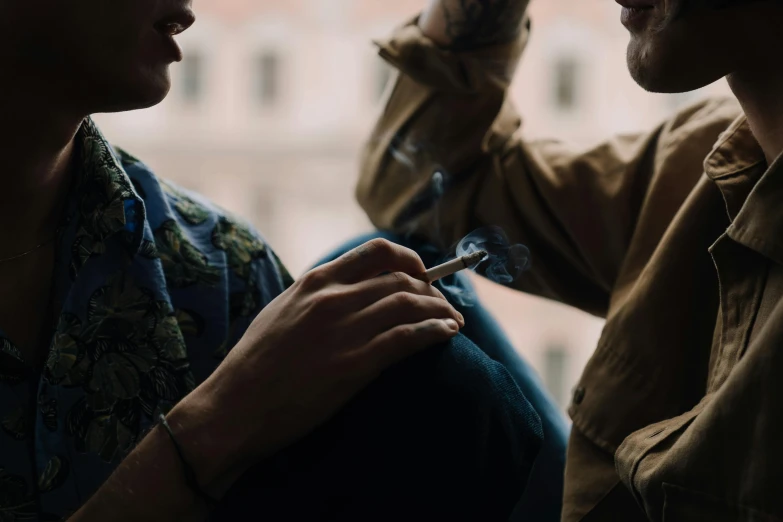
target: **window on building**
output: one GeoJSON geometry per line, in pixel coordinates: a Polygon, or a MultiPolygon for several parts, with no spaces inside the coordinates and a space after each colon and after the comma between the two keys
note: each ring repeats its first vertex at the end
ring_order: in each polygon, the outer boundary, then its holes
{"type": "Polygon", "coordinates": [[[270,50],[260,52],[256,59],[255,72],[255,88],[256,98],[259,104],[265,106],[273,106],[278,102],[280,95],[280,75],[281,61],[278,53],[270,50]]]}
{"type": "Polygon", "coordinates": [[[386,90],[389,82],[392,76],[392,67],[384,60],[378,58],[375,62],[374,87],[374,101],[377,102],[381,101],[386,90]]]}
{"type": "Polygon", "coordinates": [[[546,350],[544,356],[544,376],[545,385],[557,403],[562,406],[566,406],[569,392],[567,382],[569,354],[566,348],[561,345],[551,345],[546,350]]]}
{"type": "Polygon", "coordinates": [[[198,103],[202,97],[203,93],[204,71],[204,60],[202,56],[197,53],[187,53],[181,64],[181,78],[182,99],[187,103],[191,104],[198,103]]]}
{"type": "Polygon", "coordinates": [[[572,56],[561,56],[555,61],[554,72],[554,86],[553,97],[556,108],[562,111],[572,111],[576,109],[578,105],[579,98],[578,89],[579,91],[580,69],[578,60],[572,56]]]}
{"type": "Polygon", "coordinates": [[[269,187],[264,186],[257,188],[254,192],[251,206],[253,214],[253,223],[257,229],[265,233],[274,229],[275,204],[274,191],[269,187]]]}

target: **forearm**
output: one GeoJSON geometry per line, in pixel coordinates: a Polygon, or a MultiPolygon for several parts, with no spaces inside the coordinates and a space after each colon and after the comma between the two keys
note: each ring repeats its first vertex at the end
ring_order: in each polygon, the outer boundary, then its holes
{"type": "MultiPolygon", "coordinates": [[[[208,514],[208,507],[186,483],[183,464],[169,435],[159,424],[151,431],[83,507],[71,518],[69,522],[87,522],[113,520],[118,522],[143,520],[154,521],[169,521],[173,520],[193,522],[204,520],[208,514]]],[[[183,400],[167,417],[168,421],[187,460],[194,470],[203,490],[211,497],[220,498],[241,472],[229,472],[231,459],[229,452],[232,445],[215,429],[210,407],[202,403],[201,394],[195,392],[183,400]]]]}
{"type": "Polygon", "coordinates": [[[122,463],[109,479],[75,515],[70,518],[70,522],[87,522],[113,520],[117,522],[145,520],[152,521],[165,521],[178,520],[195,522],[203,520],[207,517],[207,508],[186,485],[181,465],[166,432],[160,427],[156,427],[122,463]]]}
{"type": "Polygon", "coordinates": [[[424,34],[441,46],[459,50],[470,50],[492,45],[507,43],[517,38],[521,30],[528,0],[430,0],[429,5],[420,18],[419,24],[424,34]]]}

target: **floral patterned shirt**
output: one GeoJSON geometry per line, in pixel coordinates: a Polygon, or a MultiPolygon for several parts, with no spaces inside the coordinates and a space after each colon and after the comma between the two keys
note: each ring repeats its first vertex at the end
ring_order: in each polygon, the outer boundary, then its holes
{"type": "Polygon", "coordinates": [[[76,511],[100,486],[154,422],[158,413],[167,411],[209,375],[244,332],[257,313],[292,282],[289,275],[256,232],[206,200],[159,179],[141,162],[108,144],[91,121],[86,120],[77,137],[79,166],[58,237],[58,252],[52,301],[57,314],[48,358],[40,373],[26,364],[12,340],[0,335],[0,522],[32,520],[60,520],[76,511]]]}

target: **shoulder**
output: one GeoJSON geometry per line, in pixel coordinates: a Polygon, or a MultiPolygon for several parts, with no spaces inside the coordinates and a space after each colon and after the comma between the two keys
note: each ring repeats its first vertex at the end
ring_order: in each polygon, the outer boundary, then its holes
{"type": "Polygon", "coordinates": [[[122,149],[117,148],[117,154],[136,191],[145,204],[146,218],[154,238],[154,246],[163,263],[170,286],[178,287],[194,283],[194,278],[208,279],[219,277],[227,281],[231,293],[257,289],[262,295],[258,297],[261,303],[267,302],[293,283],[290,275],[259,232],[243,219],[223,209],[202,195],[184,188],[173,182],[159,178],[142,162],[122,149]],[[191,267],[202,268],[202,270],[187,270],[191,267]]]}
{"type": "Polygon", "coordinates": [[[197,376],[204,377],[213,369],[213,357],[221,358],[233,347],[263,308],[294,283],[286,269],[258,231],[244,220],[221,208],[203,196],[157,176],[142,162],[122,149],[116,149],[117,157],[129,178],[139,199],[143,200],[145,213],[145,237],[141,254],[160,263],[169,297],[191,354],[191,361],[197,376]],[[211,354],[205,362],[200,359],[204,354],[211,354]]]}
{"type": "Polygon", "coordinates": [[[736,98],[726,97],[717,97],[707,99],[685,107],[668,120],[663,127],[661,141],[664,146],[676,146],[683,144],[687,147],[695,147],[701,144],[709,151],[722,134],[739,118],[745,116],[736,98]],[[687,139],[687,143],[683,143],[683,139],[687,139]]]}
{"type": "MultiPolygon", "coordinates": [[[[215,227],[218,222],[227,218],[230,214],[196,192],[184,188],[175,183],[156,176],[150,168],[140,160],[123,149],[115,147],[119,159],[124,169],[131,181],[139,197],[145,204],[148,222],[154,230],[162,223],[171,220],[175,221],[182,228],[189,229],[205,226],[215,227]]],[[[260,240],[260,235],[248,225],[244,227],[260,240]]]]}

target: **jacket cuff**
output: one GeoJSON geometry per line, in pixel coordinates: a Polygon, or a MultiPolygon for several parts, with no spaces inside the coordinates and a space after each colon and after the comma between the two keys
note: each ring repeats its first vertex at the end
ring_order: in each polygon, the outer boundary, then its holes
{"type": "Polygon", "coordinates": [[[506,90],[510,84],[521,55],[527,43],[530,31],[530,22],[528,17],[523,22],[523,26],[517,39],[509,43],[467,51],[453,51],[439,47],[423,33],[418,24],[418,16],[395,31],[390,38],[373,42],[379,47],[379,55],[393,66],[419,83],[440,91],[467,94],[485,92],[489,90],[506,90]]]}

